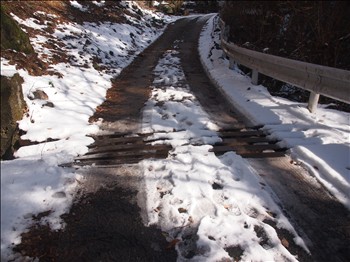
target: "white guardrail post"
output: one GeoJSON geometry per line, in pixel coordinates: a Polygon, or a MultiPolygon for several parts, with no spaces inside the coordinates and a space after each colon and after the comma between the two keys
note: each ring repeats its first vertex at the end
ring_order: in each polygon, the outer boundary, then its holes
{"type": "Polygon", "coordinates": [[[309,100],[308,105],[308,107],[307,107],[311,113],[317,112],[316,111],[319,98],[320,95],[313,92],[310,92],[309,100]]]}
{"type": "Polygon", "coordinates": [[[258,85],[258,79],[259,73],[256,69],[252,69],[251,83],[254,85],[258,85]]]}
{"type": "Polygon", "coordinates": [[[223,51],[230,60],[230,68],[233,68],[234,63],[238,63],[252,69],[252,84],[257,85],[259,72],[263,74],[292,85],[310,91],[310,95],[309,102],[307,107],[311,113],[316,111],[320,94],[334,99],[340,101],[350,104],[350,71],[324,66],[304,62],[266,54],[240,47],[232,43],[228,43],[228,29],[222,19],[220,19],[221,34],[221,46],[223,51]]]}
{"type": "Polygon", "coordinates": [[[233,70],[235,65],[235,61],[231,58],[229,58],[229,69],[233,70]]]}

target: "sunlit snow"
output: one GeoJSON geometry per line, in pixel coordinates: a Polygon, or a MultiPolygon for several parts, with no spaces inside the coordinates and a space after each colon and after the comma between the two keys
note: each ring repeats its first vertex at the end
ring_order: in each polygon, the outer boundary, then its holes
{"type": "Polygon", "coordinates": [[[214,48],[212,38],[214,34],[216,43],[220,42],[218,32],[214,32],[217,17],[211,19],[207,25],[206,30],[202,33],[199,47],[201,58],[213,80],[239,110],[247,116],[254,125],[264,125],[264,129],[270,133],[271,138],[277,138],[281,140],[280,145],[288,147],[293,158],[301,163],[329,189],[346,207],[350,209],[350,113],[329,109],[325,109],[325,105],[319,105],[315,113],[310,113],[305,103],[293,102],[283,98],[271,96],[265,87],[261,85],[255,86],[251,84],[250,78],[242,73],[236,66],[234,70],[229,70],[229,61],[222,58],[222,51],[214,48]],[[208,55],[210,51],[212,55],[209,60],[208,55]]]}
{"type": "MultiPolygon", "coordinates": [[[[44,36],[39,34],[30,39],[35,50],[44,61],[50,62],[55,50],[48,49],[45,45],[49,37],[62,43],[60,50],[65,52],[70,58],[69,63],[52,64],[50,69],[59,73],[62,77],[54,75],[33,76],[23,69],[18,70],[5,59],[1,57],[1,75],[10,77],[18,72],[24,80],[23,86],[23,94],[29,110],[19,122],[19,127],[26,132],[21,138],[41,143],[22,147],[14,154],[18,159],[1,162],[1,251],[2,259],[11,259],[11,245],[20,243],[20,236],[31,223],[33,216],[41,212],[50,210],[51,212],[42,223],[48,222],[53,229],[57,229],[63,226],[60,215],[68,211],[71,204],[78,181],[83,178],[74,169],[58,167],[61,164],[71,162],[75,156],[87,153],[87,146],[93,142],[92,138],[85,135],[95,133],[99,131],[98,125],[89,123],[89,117],[93,115],[97,107],[105,100],[106,92],[111,86],[111,79],[116,76],[141,52],[161,34],[163,30],[153,28],[148,21],[154,19],[162,20],[167,23],[177,18],[170,18],[161,14],[143,10],[147,17],[141,17],[142,21],[134,24],[88,23],[81,25],[74,23],[59,23],[53,34],[48,35],[41,31],[44,36]],[[102,57],[101,65],[107,66],[106,71],[94,69],[93,56],[102,57]],[[48,100],[34,99],[33,93],[38,90],[43,91],[48,95],[48,100]]],[[[46,26],[38,24],[36,20],[32,18],[24,20],[12,14],[13,18],[21,25],[38,30],[46,29],[46,26]]],[[[83,11],[88,10],[76,1],[70,1],[71,5],[83,11]]],[[[135,12],[132,8],[139,8],[137,4],[125,3],[125,8],[130,8],[129,12],[135,12]]],[[[52,19],[52,14],[38,13],[52,19]]]]}
{"type": "MultiPolygon", "coordinates": [[[[168,158],[164,160],[143,160],[146,200],[147,225],[156,224],[168,233],[168,240],[182,239],[177,246],[180,262],[196,250],[193,261],[218,261],[231,258],[225,248],[239,246],[244,250],[242,261],[277,261],[283,257],[295,261],[295,257],[289,253],[279,240],[275,231],[262,221],[269,218],[281,226],[288,229],[295,234],[294,230],[270,196],[268,190],[260,186],[264,183],[244,159],[232,152],[227,153],[220,157],[216,157],[214,153],[209,151],[214,143],[221,141],[216,132],[218,128],[209,118],[191,92],[189,86],[184,83],[186,79],[181,67],[175,42],[173,50],[166,51],[154,71],[155,78],[151,99],[147,102],[144,112],[143,132],[156,132],[149,139],[163,139],[156,143],[171,144],[175,149],[171,151],[168,158]],[[270,248],[262,247],[259,243],[259,239],[255,231],[257,227],[261,227],[267,233],[271,243],[270,248]],[[185,237],[195,234],[197,230],[198,240],[185,237]],[[275,218],[269,214],[276,214],[275,218]]],[[[302,243],[296,234],[296,240],[302,243]]]]}
{"type": "MultiPolygon", "coordinates": [[[[145,105],[142,132],[154,132],[153,138],[174,146],[167,159],[142,161],[141,165],[144,169],[146,202],[143,212],[147,213],[146,224],[156,224],[168,233],[168,241],[197,231],[198,239],[192,241],[199,251],[193,261],[212,261],[230,258],[224,248],[231,246],[241,246],[244,251],[242,259],[246,261],[277,261],[287,258],[293,261],[297,260],[281,243],[274,229],[262,221],[267,218],[294,234],[296,243],[304,247],[304,242],[296,233],[288,220],[271,198],[271,192],[247,161],[231,151],[220,157],[209,151],[212,144],[221,140],[216,133],[218,128],[208,117],[186,84],[175,44],[173,49],[166,51],[155,68],[152,95],[145,105]],[[254,230],[256,226],[264,229],[270,241],[267,248],[262,247],[254,230]]],[[[59,167],[60,164],[72,161],[74,157],[87,152],[87,146],[94,141],[85,135],[98,132],[98,126],[88,121],[95,111],[97,106],[105,100],[106,92],[111,86],[110,80],[115,77],[145,48],[163,32],[149,26],[147,21],[155,17],[169,23],[172,19],[143,9],[143,22],[133,21],[133,25],[104,23],[60,24],[51,36],[64,44],[62,48],[71,58],[70,62],[53,65],[51,69],[62,74],[62,78],[55,75],[31,76],[24,69],[18,70],[5,59],[1,57],[1,75],[10,76],[17,72],[24,78],[23,92],[29,111],[18,124],[26,133],[22,138],[41,143],[20,148],[16,153],[17,160],[1,161],[1,258],[12,259],[11,246],[20,242],[20,235],[32,222],[32,217],[41,212],[52,210],[42,223],[48,222],[53,229],[63,228],[60,215],[68,211],[78,184],[84,178],[73,169],[59,167]],[[49,96],[47,101],[32,98],[35,90],[42,90],[49,96]],[[95,56],[102,57],[100,65],[108,65],[106,70],[95,70],[93,60],[95,56]]],[[[263,125],[273,138],[281,138],[281,145],[289,147],[292,158],[300,162],[346,206],[350,209],[350,135],[349,114],[319,106],[315,114],[309,113],[305,104],[271,96],[263,85],[253,86],[249,78],[237,69],[230,70],[226,59],[222,59],[222,51],[214,48],[213,40],[219,42],[219,36],[215,29],[217,18],[212,17],[203,31],[199,43],[199,49],[203,63],[211,76],[237,107],[250,118],[253,124],[263,125]]],[[[40,36],[30,39],[39,56],[46,54],[45,61],[50,62],[54,51],[43,47],[47,37],[40,36]]],[[[12,15],[21,25],[43,31],[46,26],[38,24],[34,18],[24,20],[12,15]]],[[[176,246],[180,257],[185,256],[188,250],[182,242],[176,246]]],[[[86,12],[87,7],[75,1],[69,1],[73,7],[86,12]]],[[[121,1],[133,13],[133,1],[121,1]]],[[[92,1],[96,5],[103,5],[104,1],[92,1]]]]}

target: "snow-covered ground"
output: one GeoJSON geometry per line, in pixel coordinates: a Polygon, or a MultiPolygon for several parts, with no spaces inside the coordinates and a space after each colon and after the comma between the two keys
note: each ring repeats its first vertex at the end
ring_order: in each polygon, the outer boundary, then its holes
{"type": "MultiPolygon", "coordinates": [[[[143,131],[155,131],[155,136],[174,146],[167,159],[143,161],[147,197],[145,211],[148,215],[147,224],[157,224],[168,233],[169,241],[176,241],[180,256],[187,256],[192,249],[198,254],[192,259],[198,261],[227,259],[229,247],[240,247],[243,251],[242,260],[267,261],[296,260],[279,239],[274,229],[262,221],[267,219],[290,231],[299,245],[304,245],[271,197],[269,189],[246,161],[231,151],[218,158],[209,151],[210,145],[219,139],[215,132],[217,128],[208,118],[183,80],[185,79],[180,65],[175,42],[174,49],[166,51],[154,71],[155,76],[152,96],[145,106],[143,125],[143,131]],[[257,231],[263,232],[268,240],[262,246],[257,231]],[[189,237],[195,235],[197,230],[198,239],[189,237]]],[[[24,78],[23,91],[30,112],[19,122],[21,129],[28,131],[23,138],[45,143],[22,147],[16,154],[17,160],[1,161],[1,258],[9,258],[11,246],[20,242],[20,234],[32,223],[32,216],[40,212],[53,210],[43,223],[49,222],[54,230],[63,226],[59,216],[69,209],[75,189],[82,178],[77,170],[58,167],[59,164],[71,161],[77,155],[87,152],[87,145],[94,141],[85,134],[97,133],[99,127],[88,122],[96,107],[104,101],[107,89],[111,87],[110,79],[116,75],[135,58],[124,51],[126,47],[131,47],[137,54],[158,37],[161,31],[150,28],[141,22],[137,25],[96,24],[88,23],[82,25],[66,24],[59,27],[53,35],[65,44],[65,51],[74,57],[73,63],[53,65],[53,69],[62,74],[62,78],[54,76],[31,76],[24,70],[17,70],[1,57],[1,75],[12,76],[16,71],[24,78]],[[98,71],[93,67],[91,57],[101,53],[105,54],[103,63],[114,70],[98,71]],[[34,91],[39,89],[48,94],[48,101],[29,99],[34,91]],[[57,141],[45,142],[48,138],[58,139],[57,141]],[[47,106],[47,102],[53,103],[54,107],[47,106]]],[[[221,51],[214,48],[212,36],[218,42],[218,36],[213,29],[213,17],[202,34],[199,47],[202,59],[214,79],[256,124],[265,124],[265,129],[288,146],[296,160],[300,161],[346,205],[350,208],[349,114],[320,107],[316,114],[309,114],[305,105],[270,96],[264,86],[252,86],[248,77],[243,75],[237,70],[228,70],[228,61],[221,59],[221,51]]],[[[50,50],[44,49],[45,38],[32,38],[35,49],[50,56],[50,50]]],[[[17,20],[32,27],[36,26],[32,20],[17,20]]],[[[78,2],[72,1],[73,7],[82,8],[78,2]]],[[[126,0],[126,8],[132,9],[126,0]]],[[[149,19],[156,14],[148,13],[149,19]]]]}
{"type": "Polygon", "coordinates": [[[192,258],[192,261],[223,261],[230,258],[228,249],[239,247],[242,251],[241,260],[246,261],[296,261],[295,257],[284,247],[273,228],[263,221],[267,219],[288,230],[294,234],[296,243],[304,246],[302,240],[298,237],[293,228],[271,197],[269,191],[264,187],[264,183],[244,159],[232,152],[227,153],[220,157],[216,157],[214,153],[209,151],[213,143],[221,141],[216,132],[218,128],[209,118],[191,92],[189,86],[184,83],[185,77],[180,65],[175,43],[174,49],[166,52],[154,70],[155,79],[151,99],[147,102],[144,112],[143,133],[155,132],[149,139],[158,139],[156,144],[162,143],[171,144],[174,148],[165,160],[146,160],[142,162],[145,181],[147,224],[156,224],[164,231],[168,233],[168,242],[178,242],[177,248],[180,262],[187,258],[192,258]],[[259,230],[266,233],[267,244],[261,245],[262,240],[258,235],[259,230]]]}
{"type": "MultiPolygon", "coordinates": [[[[31,76],[27,71],[22,69],[18,70],[5,59],[1,57],[1,75],[10,76],[18,72],[24,80],[23,87],[24,98],[28,106],[28,112],[19,123],[19,127],[27,132],[21,138],[42,143],[20,148],[16,153],[16,159],[9,161],[1,161],[1,257],[8,257],[11,252],[9,247],[20,242],[20,235],[32,222],[33,215],[49,210],[53,211],[42,223],[48,222],[54,230],[63,227],[60,215],[68,211],[72,202],[74,190],[82,178],[79,174],[72,169],[62,168],[59,164],[71,162],[75,156],[83,154],[88,150],[87,146],[93,142],[93,138],[85,136],[99,131],[98,125],[89,123],[89,117],[93,115],[97,106],[105,100],[107,90],[112,86],[111,79],[116,76],[144,49],[158,37],[165,30],[150,26],[153,19],[168,23],[176,19],[146,10],[142,10],[144,16],[137,20],[128,15],[129,24],[95,23],[85,23],[81,25],[74,23],[59,23],[54,33],[49,36],[58,42],[63,43],[61,50],[71,57],[70,63],[52,64],[50,69],[61,74],[62,78],[55,75],[31,76]],[[48,95],[48,100],[33,99],[36,90],[44,91],[48,95]],[[100,66],[105,66],[107,70],[97,71],[94,56],[101,58],[100,66]]],[[[47,48],[45,44],[48,40],[46,32],[42,31],[30,40],[35,50],[44,61],[50,62],[54,51],[47,48]]],[[[20,24],[40,31],[45,29],[46,25],[39,25],[34,18],[23,20],[13,14],[14,19],[20,24]]],[[[123,1],[124,6],[131,14],[139,11],[134,7],[138,4],[131,1],[123,1]]],[[[71,5],[84,11],[89,11],[76,1],[72,1],[71,5]]],[[[56,15],[39,12],[49,19],[56,15]]],[[[102,6],[104,1],[95,2],[102,6]]]]}

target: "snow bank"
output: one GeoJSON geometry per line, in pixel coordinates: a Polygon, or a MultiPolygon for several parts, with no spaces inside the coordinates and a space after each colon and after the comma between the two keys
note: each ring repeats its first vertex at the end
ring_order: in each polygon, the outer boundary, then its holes
{"type": "Polygon", "coordinates": [[[280,146],[289,147],[292,157],[307,167],[346,207],[350,209],[350,113],[324,108],[325,106],[319,105],[317,112],[313,114],[308,111],[305,104],[294,102],[278,97],[271,96],[266,87],[259,85],[255,86],[251,84],[251,79],[245,75],[236,67],[232,70],[229,69],[229,60],[222,58],[222,49],[214,47],[220,45],[219,31],[217,27],[218,17],[212,17],[208,22],[199,40],[199,50],[202,62],[210,76],[219,88],[224,92],[234,105],[256,125],[264,125],[263,129],[271,133],[270,137],[282,140],[280,146]]]}

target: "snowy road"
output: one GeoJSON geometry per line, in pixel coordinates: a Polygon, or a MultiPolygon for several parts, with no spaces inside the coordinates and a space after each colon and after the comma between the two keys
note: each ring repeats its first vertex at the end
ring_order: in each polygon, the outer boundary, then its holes
{"type": "MultiPolygon", "coordinates": [[[[314,259],[321,260],[326,256],[343,261],[348,256],[347,241],[347,232],[349,213],[322,185],[303,168],[294,164],[289,157],[277,159],[251,159],[247,162],[228,153],[221,160],[224,166],[216,163],[216,157],[210,155],[204,147],[202,152],[199,146],[192,147],[187,145],[213,144],[217,137],[214,133],[208,135],[208,130],[217,130],[221,128],[240,128],[250,121],[239,114],[213,86],[205,75],[199,59],[196,55],[196,38],[199,33],[194,26],[192,31],[185,31],[174,45],[174,49],[167,52],[159,62],[155,70],[156,77],[151,99],[146,107],[147,119],[144,128],[146,132],[169,132],[168,136],[163,134],[160,137],[169,141],[176,149],[173,154],[172,160],[158,161],[145,164],[146,180],[150,177],[152,182],[146,182],[148,194],[148,216],[151,222],[157,223],[177,236],[188,235],[191,230],[197,233],[205,251],[202,259],[207,256],[214,260],[224,257],[228,247],[254,246],[251,242],[249,245],[242,231],[235,237],[242,239],[239,244],[229,237],[235,235],[231,230],[233,224],[241,224],[231,217],[227,222],[224,218],[227,214],[210,214],[211,210],[218,210],[227,204],[224,199],[230,199],[230,203],[240,211],[244,209],[247,215],[255,196],[266,201],[269,197],[263,197],[265,184],[272,189],[270,193],[291,220],[299,233],[305,238],[314,259]],[[229,196],[241,182],[246,186],[245,193],[254,188],[252,195],[242,197],[241,194],[229,196]],[[251,176],[257,183],[254,187],[241,177],[246,172],[243,177],[251,176]],[[225,179],[225,172],[229,173],[237,182],[233,183],[225,179]],[[221,196],[215,187],[210,185],[223,185],[221,196]],[[185,130],[183,135],[170,133],[177,130],[185,130]],[[211,228],[211,223],[220,229],[214,233],[211,228]],[[198,210],[209,210],[198,217],[198,210]],[[185,220],[197,218],[192,225],[185,220]],[[212,221],[202,224],[202,219],[208,219],[212,221]],[[181,231],[170,228],[186,227],[181,231]],[[179,213],[176,209],[186,211],[179,213]],[[258,175],[265,180],[260,181],[258,175]],[[212,241],[207,241],[208,236],[212,241]],[[186,168],[181,167],[185,164],[186,168]]],[[[243,260],[277,260],[283,252],[274,246],[271,257],[255,248],[249,251],[244,250],[243,260]]],[[[191,245],[191,236],[188,243],[178,245],[183,256],[194,251],[184,245],[191,245]]],[[[310,259],[303,252],[294,250],[301,261],[310,259]]],[[[261,220],[270,225],[266,217],[261,220]]],[[[275,228],[281,241],[280,232],[275,228]]],[[[275,221],[280,227],[282,223],[275,221]]],[[[255,204],[261,207],[265,204],[255,204]]],[[[270,209],[274,204],[268,204],[270,209]]]]}
{"type": "MultiPolygon", "coordinates": [[[[302,168],[291,163],[289,158],[278,160],[267,159],[247,160],[231,151],[219,157],[210,151],[214,143],[220,141],[217,131],[222,128],[244,128],[249,121],[239,114],[210,82],[202,67],[198,53],[198,39],[203,26],[211,16],[190,16],[169,25],[164,34],[129,65],[113,82],[113,86],[108,90],[105,102],[100,105],[91,120],[105,119],[100,125],[100,134],[124,131],[151,133],[155,144],[169,144],[173,148],[165,159],[144,160],[140,164],[101,169],[89,167],[76,170],[79,180],[80,196],[67,214],[62,215],[66,230],[51,231],[47,226],[36,227],[22,236],[22,242],[16,250],[30,257],[57,257],[66,260],[77,257],[99,260],[111,260],[117,258],[127,261],[169,261],[176,260],[175,248],[179,261],[224,261],[228,259],[247,261],[299,261],[322,260],[326,256],[346,262],[348,237],[345,233],[348,222],[348,211],[314,179],[306,178],[307,172],[302,168]],[[327,212],[327,216],[321,220],[322,212],[327,212]]],[[[45,215],[37,221],[45,222],[45,215]]]]}

